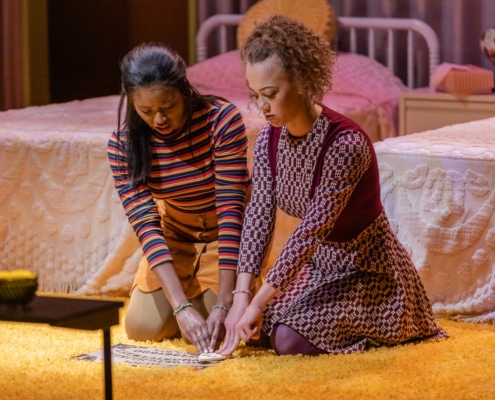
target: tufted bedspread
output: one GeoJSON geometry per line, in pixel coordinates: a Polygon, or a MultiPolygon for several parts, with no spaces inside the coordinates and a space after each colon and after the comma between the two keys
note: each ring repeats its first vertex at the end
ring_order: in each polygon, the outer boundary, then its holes
{"type": "Polygon", "coordinates": [[[110,133],[116,126],[118,96],[111,96],[87,100],[7,111],[0,114],[0,269],[26,268],[39,274],[39,289],[43,291],[92,293],[126,289],[130,284],[134,266],[133,257],[138,257],[139,244],[127,221],[114,187],[107,159],[106,146],[110,133]]]}
{"type": "Polygon", "coordinates": [[[400,137],[390,138],[375,144],[379,164],[382,189],[382,198],[388,215],[401,241],[410,252],[432,302],[435,313],[450,317],[484,321],[493,320],[495,316],[495,118],[448,126],[434,130],[400,137]]]}

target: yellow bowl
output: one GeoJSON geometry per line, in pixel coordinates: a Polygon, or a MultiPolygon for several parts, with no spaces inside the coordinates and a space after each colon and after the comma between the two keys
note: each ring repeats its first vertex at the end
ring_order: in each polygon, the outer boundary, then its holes
{"type": "Polygon", "coordinates": [[[27,270],[15,270],[11,271],[0,271],[0,303],[7,304],[20,304],[24,305],[31,301],[34,297],[38,286],[38,280],[37,275],[27,270]]]}

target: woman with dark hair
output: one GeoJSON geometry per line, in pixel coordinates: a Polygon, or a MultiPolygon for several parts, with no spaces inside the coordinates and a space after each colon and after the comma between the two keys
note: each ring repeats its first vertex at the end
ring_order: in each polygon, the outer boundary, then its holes
{"type": "Polygon", "coordinates": [[[116,187],[128,219],[142,246],[143,256],[131,291],[125,326],[129,338],[137,340],[159,340],[176,337],[180,333],[201,352],[216,350],[225,334],[224,321],[231,306],[244,208],[249,181],[246,161],[247,143],[244,124],[237,108],[226,100],[200,94],[187,80],[185,62],[178,54],[163,44],[151,43],[141,45],[130,51],[120,63],[122,88],[119,110],[119,129],[112,133],[108,146],[108,156],[116,187]]]}
{"type": "Polygon", "coordinates": [[[330,89],[335,55],[329,44],[297,21],[281,16],[272,16],[256,26],[241,49],[241,56],[246,66],[247,81],[253,101],[268,121],[261,130],[255,144],[252,197],[246,211],[239,254],[238,275],[233,304],[225,323],[227,330],[224,343],[218,353],[224,356],[231,354],[242,341],[270,346],[279,354],[300,354],[309,355],[358,352],[377,346],[388,346],[429,338],[442,338],[448,336],[435,322],[431,306],[417,272],[407,252],[392,230],[381,203],[378,167],[373,145],[367,135],[356,123],[321,103],[324,92],[330,89]],[[300,223],[285,244],[275,263],[268,270],[261,288],[254,294],[252,290],[254,279],[261,274],[261,266],[271,240],[277,206],[285,213],[300,219],[300,223]]]}

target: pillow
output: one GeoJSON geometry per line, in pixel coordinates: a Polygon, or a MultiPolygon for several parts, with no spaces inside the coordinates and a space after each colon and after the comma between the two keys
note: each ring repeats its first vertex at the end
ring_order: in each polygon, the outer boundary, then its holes
{"type": "MultiPolygon", "coordinates": [[[[352,53],[338,52],[337,61],[333,69],[333,84],[331,92],[335,94],[351,94],[374,98],[378,101],[398,97],[400,92],[408,90],[401,80],[397,77],[386,67],[368,56],[352,53]]],[[[189,80],[198,90],[213,94],[219,93],[235,91],[241,93],[247,93],[246,78],[243,64],[237,49],[215,56],[187,68],[187,76],[189,80]]]]}
{"type": "Polygon", "coordinates": [[[216,94],[220,95],[226,91],[232,91],[244,93],[248,93],[243,62],[240,57],[238,50],[231,50],[231,51],[214,56],[187,68],[187,77],[191,84],[197,88],[201,93],[216,94]]]}
{"type": "Polygon", "coordinates": [[[401,92],[407,91],[408,89],[401,80],[390,71],[386,66],[367,56],[353,53],[339,52],[337,55],[337,60],[333,68],[332,87],[331,92],[335,94],[352,94],[372,98],[378,102],[393,99],[398,99],[401,92]]]}
{"type": "Polygon", "coordinates": [[[237,30],[237,47],[241,48],[257,22],[259,22],[273,15],[283,15],[294,19],[304,24],[316,34],[324,38],[331,44],[336,34],[337,22],[333,10],[326,0],[308,0],[304,1],[286,0],[260,0],[247,10],[239,24],[237,30]]]}

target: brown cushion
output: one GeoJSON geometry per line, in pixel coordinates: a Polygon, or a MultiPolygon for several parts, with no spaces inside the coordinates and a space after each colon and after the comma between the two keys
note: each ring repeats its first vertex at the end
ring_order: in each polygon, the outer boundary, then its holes
{"type": "Polygon", "coordinates": [[[250,33],[257,23],[273,15],[282,15],[293,18],[304,24],[314,32],[324,38],[331,43],[336,35],[337,22],[332,7],[328,4],[327,0],[307,0],[303,1],[287,0],[261,0],[249,8],[244,15],[237,29],[237,44],[238,48],[242,47],[250,33]]]}

